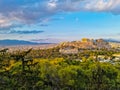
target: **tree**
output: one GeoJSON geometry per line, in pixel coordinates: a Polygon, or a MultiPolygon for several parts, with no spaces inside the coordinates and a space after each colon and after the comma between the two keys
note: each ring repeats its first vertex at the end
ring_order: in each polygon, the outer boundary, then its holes
{"type": "Polygon", "coordinates": [[[22,70],[24,73],[25,69],[25,64],[26,66],[25,62],[26,64],[25,57],[25,56],[29,54],[32,50],[33,49],[29,49],[29,50],[16,53],[16,54],[10,56],[12,57],[16,60],[19,61],[19,59],[22,63],[22,70]]]}

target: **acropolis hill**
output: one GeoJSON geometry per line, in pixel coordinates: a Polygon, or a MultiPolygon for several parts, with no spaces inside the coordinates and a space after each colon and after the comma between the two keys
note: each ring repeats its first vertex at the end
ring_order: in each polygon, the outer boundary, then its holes
{"type": "Polygon", "coordinates": [[[82,38],[81,41],[78,41],[66,42],[61,43],[60,46],[62,48],[70,47],[82,49],[97,49],[95,48],[101,49],[105,48],[106,49],[110,49],[111,47],[108,42],[107,42],[102,39],[98,39],[94,40],[95,39],[82,38]]]}

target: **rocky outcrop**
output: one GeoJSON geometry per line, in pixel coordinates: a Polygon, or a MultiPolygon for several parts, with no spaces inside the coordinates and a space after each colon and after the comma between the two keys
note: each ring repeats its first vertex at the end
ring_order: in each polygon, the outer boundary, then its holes
{"type": "Polygon", "coordinates": [[[67,48],[62,48],[58,51],[61,53],[68,54],[75,54],[79,52],[77,48],[65,47],[67,48]]]}
{"type": "Polygon", "coordinates": [[[80,41],[64,42],[62,43],[60,45],[61,48],[71,47],[81,49],[97,49],[95,48],[101,49],[105,48],[106,49],[110,49],[111,47],[108,42],[107,42],[102,39],[93,40],[93,39],[84,38],[80,41]]]}

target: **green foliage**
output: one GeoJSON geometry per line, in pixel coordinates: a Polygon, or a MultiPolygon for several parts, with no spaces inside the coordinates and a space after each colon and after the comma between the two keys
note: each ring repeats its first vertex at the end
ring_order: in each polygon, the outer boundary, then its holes
{"type": "Polygon", "coordinates": [[[78,54],[66,55],[61,54],[58,52],[59,48],[54,48],[56,49],[38,50],[31,50],[20,52],[16,52],[15,54],[11,54],[7,52],[1,52],[0,55],[0,62],[1,66],[0,73],[0,90],[19,90],[17,89],[24,90],[119,90],[120,86],[120,65],[119,63],[113,64],[108,62],[108,63],[101,62],[101,64],[98,60],[98,55],[102,55],[111,56],[114,52],[113,51],[109,52],[104,50],[97,51],[93,51],[85,50],[85,51],[78,54]],[[24,65],[24,71],[23,69],[22,65],[23,67],[24,65]]]}

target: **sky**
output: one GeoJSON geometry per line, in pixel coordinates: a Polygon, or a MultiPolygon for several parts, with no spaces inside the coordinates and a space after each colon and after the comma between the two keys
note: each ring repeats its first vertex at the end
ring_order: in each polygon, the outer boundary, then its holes
{"type": "Polygon", "coordinates": [[[0,0],[0,40],[9,39],[25,40],[39,42],[39,41],[44,42],[56,42],[78,40],[85,37],[86,38],[94,38],[94,39],[98,38],[113,39],[120,40],[120,0],[0,0]]]}

